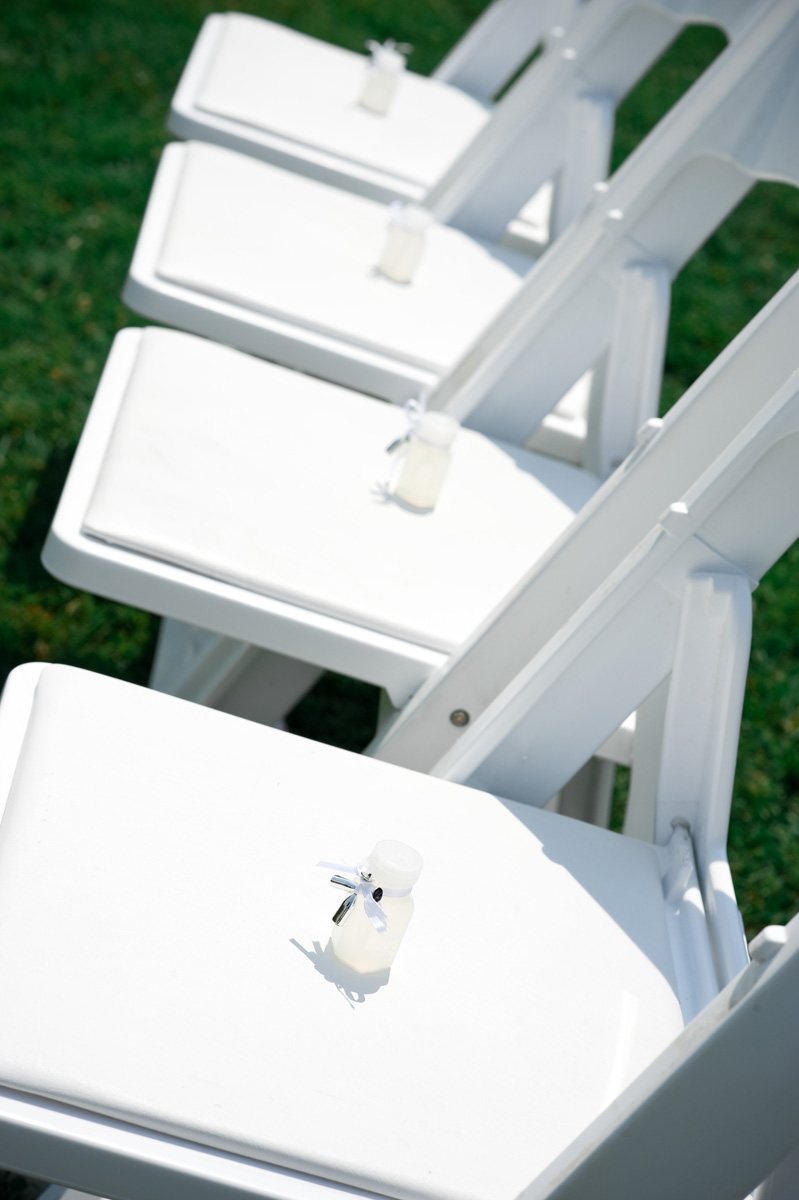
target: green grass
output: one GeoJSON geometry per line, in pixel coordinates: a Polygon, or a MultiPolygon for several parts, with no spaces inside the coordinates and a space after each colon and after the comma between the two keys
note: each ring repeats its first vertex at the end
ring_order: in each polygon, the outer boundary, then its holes
{"type": "MultiPolygon", "coordinates": [[[[157,624],[149,615],[76,592],[53,581],[38,564],[40,548],[114,332],[137,321],[118,300],[160,150],[168,138],[162,126],[172,93],[203,16],[217,6],[210,0],[52,0],[8,0],[0,15],[0,81],[4,118],[0,128],[0,269],[3,339],[0,348],[0,675],[30,659],[72,663],[142,683],[147,677],[157,624]]],[[[767,577],[756,596],[755,637],[735,792],[731,853],[741,904],[750,928],[787,917],[799,907],[799,682],[796,610],[799,556],[793,551],[767,577]]],[[[669,406],[799,264],[799,198],[793,190],[772,184],[758,187],[680,276],[675,285],[663,408],[669,406]]],[[[413,67],[428,71],[482,7],[478,0],[341,0],[264,0],[238,6],[358,50],[368,37],[395,36],[415,43],[413,67]]],[[[658,70],[625,101],[619,114],[614,163],[619,164],[724,44],[714,30],[691,30],[668,52],[658,70]]],[[[328,678],[294,715],[294,729],[356,748],[364,744],[374,717],[374,689],[328,678]]]]}

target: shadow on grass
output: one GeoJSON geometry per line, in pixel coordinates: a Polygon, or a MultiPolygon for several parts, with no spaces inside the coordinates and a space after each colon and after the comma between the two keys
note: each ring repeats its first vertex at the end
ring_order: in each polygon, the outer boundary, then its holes
{"type": "Polygon", "coordinates": [[[81,592],[52,578],[41,564],[41,551],[70,466],[73,450],[55,447],[37,476],[35,487],[5,555],[4,577],[0,581],[0,681],[17,665],[31,661],[57,662],[95,671],[138,684],[146,684],[155,645],[158,619],[150,614],[81,592]]]}
{"type": "Polygon", "coordinates": [[[0,1170],[0,1200],[35,1200],[48,1185],[42,1182],[24,1177],[5,1170],[0,1170]]]}
{"type": "Polygon", "coordinates": [[[52,585],[52,580],[41,563],[41,551],[62,491],[75,449],[56,448],[51,451],[39,476],[36,488],[11,546],[6,567],[6,582],[12,586],[25,586],[38,590],[52,585]]]}
{"type": "Polygon", "coordinates": [[[371,740],[375,731],[378,711],[379,689],[372,685],[327,672],[289,715],[286,722],[291,733],[360,753],[371,740]]]}

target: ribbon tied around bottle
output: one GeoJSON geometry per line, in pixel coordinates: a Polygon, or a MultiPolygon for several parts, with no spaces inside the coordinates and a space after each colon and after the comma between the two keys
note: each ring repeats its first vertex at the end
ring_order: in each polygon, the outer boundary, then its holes
{"type": "Polygon", "coordinates": [[[371,873],[364,871],[361,863],[354,866],[341,862],[320,861],[316,865],[320,868],[333,870],[337,873],[331,877],[331,885],[345,889],[348,893],[340,906],[333,915],[333,922],[338,925],[348,916],[358,897],[362,897],[365,914],[379,934],[385,934],[388,930],[388,918],[378,902],[385,896],[389,898],[399,898],[410,895],[412,889],[385,889],[373,886],[371,873]]]}
{"type": "Polygon", "coordinates": [[[379,68],[381,58],[392,58],[396,55],[404,58],[412,52],[414,45],[407,43],[398,43],[394,38],[387,38],[384,44],[374,40],[367,40],[365,44],[371,55],[373,66],[379,68]]]}
{"type": "Polygon", "coordinates": [[[423,393],[418,399],[414,398],[407,400],[404,405],[404,410],[408,424],[405,433],[393,441],[386,449],[386,453],[392,454],[416,435],[427,408],[427,394],[423,393]]]}

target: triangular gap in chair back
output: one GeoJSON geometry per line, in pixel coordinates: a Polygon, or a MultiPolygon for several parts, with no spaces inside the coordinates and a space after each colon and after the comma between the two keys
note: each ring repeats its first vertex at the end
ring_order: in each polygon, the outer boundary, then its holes
{"type": "Polygon", "coordinates": [[[548,37],[553,26],[567,27],[571,23],[579,0],[539,0],[532,4],[527,0],[494,0],[470,27],[432,73],[432,77],[456,87],[483,101],[489,101],[512,77],[542,41],[548,37]]]}
{"type": "Polygon", "coordinates": [[[667,321],[669,281],[750,188],[760,171],[773,178],[778,159],[782,161],[782,179],[797,181],[789,88],[795,85],[799,55],[799,12],[793,0],[771,0],[744,36],[729,48],[616,174],[608,189],[533,269],[516,296],[430,396],[431,407],[445,408],[476,429],[522,445],[564,393],[600,360],[607,363],[604,386],[592,402],[591,441],[585,451],[585,464],[605,476],[632,447],[634,429],[657,411],[667,321]],[[762,158],[757,154],[757,137],[763,141],[762,158]],[[775,129],[766,142],[762,129],[775,129]]]}
{"type": "Polygon", "coordinates": [[[384,729],[371,750],[377,757],[427,772],[435,766],[517,676],[521,665],[533,660],[649,534],[666,508],[684,495],[781,388],[799,364],[799,273],[786,285],[707,370],[664,419],[660,432],[620,468],[551,548],[443,668],[431,676],[392,723],[384,729]],[[449,716],[454,712],[468,713],[468,725],[454,725],[449,716]]]}
{"type": "MultiPolygon", "coordinates": [[[[473,724],[431,773],[542,805],[563,786],[623,721],[671,673],[679,643],[680,624],[688,581],[695,576],[734,575],[755,586],[762,575],[799,536],[799,373],[797,369],[758,414],[721,450],[639,544],[473,724]]],[[[740,623],[743,635],[748,639],[747,625],[740,623]]]]}
{"type": "MultiPolygon", "coordinates": [[[[601,1196],[619,1200],[741,1200],[793,1150],[799,1132],[799,1039],[796,1035],[796,1014],[799,1009],[799,918],[794,917],[784,930],[785,943],[766,962],[753,961],[597,1119],[520,1195],[519,1200],[594,1200],[601,1196]]],[[[776,948],[780,931],[769,930],[776,948]]]]}
{"type": "Polygon", "coordinates": [[[526,70],[497,105],[491,119],[428,194],[424,202],[441,222],[450,223],[474,236],[495,240],[543,183],[574,171],[582,182],[581,195],[570,196],[564,209],[565,193],[573,191],[561,177],[555,216],[556,233],[589,201],[591,185],[607,176],[612,146],[614,108],[659,57],[686,24],[698,22],[719,25],[731,39],[748,20],[752,5],[743,0],[698,0],[689,7],[676,0],[593,0],[581,8],[564,37],[553,41],[550,50],[526,70]],[[591,170],[586,171],[585,155],[589,154],[591,170]]]}

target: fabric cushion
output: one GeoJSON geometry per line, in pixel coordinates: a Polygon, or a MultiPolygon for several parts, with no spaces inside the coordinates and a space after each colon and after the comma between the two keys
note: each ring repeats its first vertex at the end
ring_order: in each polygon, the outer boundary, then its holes
{"type": "Polygon", "coordinates": [[[658,850],[651,845],[305,740],[99,676],[52,665],[43,671],[0,833],[0,956],[8,984],[0,994],[0,1085],[248,1156],[399,1197],[512,1200],[681,1028],[663,907],[658,850]],[[370,980],[339,967],[324,951],[337,896],[315,864],[321,858],[359,858],[385,835],[413,844],[425,859],[414,915],[389,977],[370,980]]]}
{"type": "Polygon", "coordinates": [[[403,410],[182,333],[152,329],[146,331],[84,523],[86,533],[117,545],[435,649],[451,650],[468,636],[570,522],[600,484],[597,478],[577,468],[461,429],[453,447],[451,468],[433,512],[414,512],[387,498],[382,486],[393,466],[385,448],[408,428],[403,410]]]}
{"type": "Polygon", "coordinates": [[[411,284],[396,283],[376,271],[388,229],[388,206],[215,146],[192,143],[167,147],[168,155],[182,158],[182,169],[154,270],[162,280],[322,333],[441,373],[457,361],[482,329],[520,287],[520,275],[507,264],[508,252],[488,249],[453,228],[435,225],[427,235],[424,256],[411,284]]]}
{"type": "Polygon", "coordinates": [[[348,160],[380,169],[402,179],[429,186],[435,183],[487,121],[489,115],[483,105],[455,87],[405,71],[389,113],[380,117],[357,103],[367,71],[368,57],[302,34],[272,22],[237,13],[216,16],[219,29],[213,57],[196,95],[197,108],[325,150],[348,160]]]}

